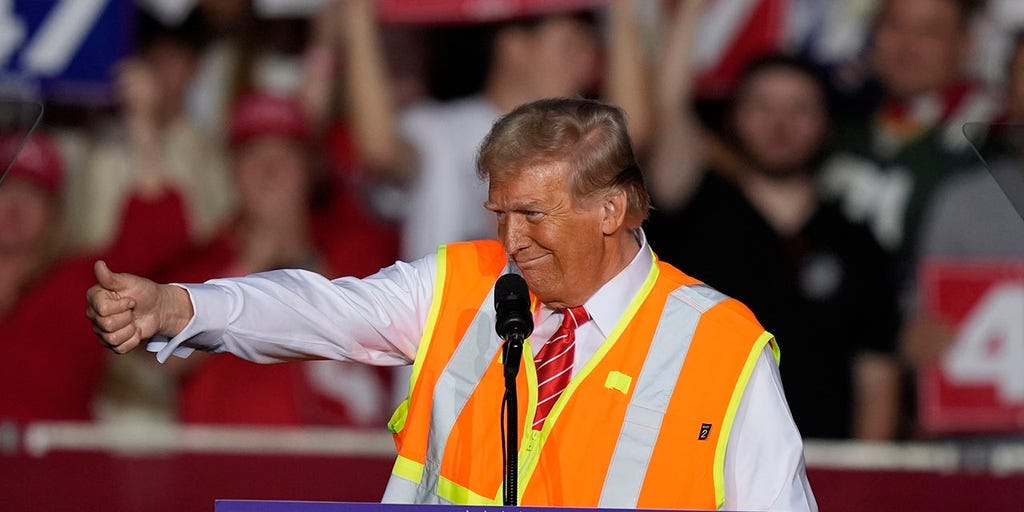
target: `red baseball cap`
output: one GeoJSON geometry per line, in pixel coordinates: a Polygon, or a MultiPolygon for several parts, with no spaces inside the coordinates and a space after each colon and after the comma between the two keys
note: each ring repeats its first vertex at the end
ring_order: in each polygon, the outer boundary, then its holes
{"type": "Polygon", "coordinates": [[[266,93],[248,93],[238,100],[232,113],[229,131],[229,143],[233,146],[237,146],[257,137],[271,135],[284,137],[302,143],[306,143],[310,134],[309,124],[298,102],[266,93]]]}
{"type": "Polygon", "coordinates": [[[16,177],[29,180],[39,185],[49,192],[55,193],[61,190],[64,182],[63,164],[60,152],[54,140],[42,132],[36,132],[21,146],[22,136],[13,134],[0,134],[0,166],[5,166],[16,157],[7,177],[16,177]]]}

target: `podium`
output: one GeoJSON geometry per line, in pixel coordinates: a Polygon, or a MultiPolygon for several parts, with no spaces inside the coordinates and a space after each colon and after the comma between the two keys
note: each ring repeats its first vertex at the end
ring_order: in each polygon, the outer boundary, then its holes
{"type": "MultiPolygon", "coordinates": [[[[391,504],[354,502],[274,501],[241,500],[216,500],[215,512],[475,512],[502,512],[506,510],[510,512],[593,512],[603,510],[621,510],[613,509],[551,507],[524,507],[520,506],[506,507],[499,505],[476,506],[472,505],[429,505],[407,504],[391,504]]],[[[646,509],[645,512],[659,512],[652,509],[646,509]]]]}

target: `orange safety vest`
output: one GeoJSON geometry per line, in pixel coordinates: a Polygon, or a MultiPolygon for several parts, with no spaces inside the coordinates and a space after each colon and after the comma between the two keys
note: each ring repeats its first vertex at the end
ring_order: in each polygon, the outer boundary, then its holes
{"type": "MultiPolygon", "coordinates": [[[[536,373],[529,341],[525,344],[522,370],[517,381],[520,400],[519,501],[520,505],[622,508],[719,508],[724,501],[724,457],[732,421],[753,368],[765,345],[770,343],[778,359],[778,347],[745,306],[656,259],[651,272],[616,327],[559,398],[540,431],[529,428],[537,403],[536,373]]],[[[409,395],[388,423],[399,452],[384,498],[385,502],[500,505],[503,485],[500,404],[504,391],[499,339],[494,330],[493,284],[509,267],[505,253],[496,241],[454,243],[439,249],[433,303],[413,367],[409,395]]]]}

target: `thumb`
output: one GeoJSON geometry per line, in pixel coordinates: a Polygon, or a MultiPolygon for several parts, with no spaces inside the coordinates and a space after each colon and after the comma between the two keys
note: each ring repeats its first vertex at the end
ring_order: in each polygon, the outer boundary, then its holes
{"type": "Polygon", "coordinates": [[[98,260],[94,265],[94,273],[99,285],[108,290],[113,291],[122,291],[127,288],[127,284],[121,276],[112,272],[103,260],[98,260]]]}

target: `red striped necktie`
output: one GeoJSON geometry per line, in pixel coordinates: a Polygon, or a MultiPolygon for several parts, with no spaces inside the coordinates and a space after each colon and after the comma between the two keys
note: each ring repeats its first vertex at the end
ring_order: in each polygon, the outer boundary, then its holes
{"type": "Polygon", "coordinates": [[[574,361],[575,343],[575,329],[592,319],[582,305],[558,310],[563,314],[562,324],[538,352],[535,358],[538,384],[538,404],[532,429],[541,429],[554,404],[567,386],[571,378],[574,361]]]}

